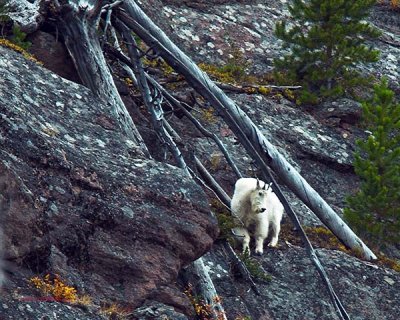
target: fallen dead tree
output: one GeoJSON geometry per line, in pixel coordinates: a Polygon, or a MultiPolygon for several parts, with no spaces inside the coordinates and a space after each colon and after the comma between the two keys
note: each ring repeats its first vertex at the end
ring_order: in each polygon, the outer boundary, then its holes
{"type": "Polygon", "coordinates": [[[182,74],[190,85],[220,112],[225,121],[254,160],[262,167],[264,162],[269,165],[280,178],[321,220],[347,247],[362,254],[365,259],[370,260],[376,259],[375,255],[364,243],[345,223],[325,201],[263,135],[257,127],[251,120],[212,80],[186,55],[170,40],[162,30],[157,27],[133,0],[128,0],[121,4],[124,10],[119,13],[119,18],[150,46],[156,50],[164,60],[178,72],[182,74]]]}

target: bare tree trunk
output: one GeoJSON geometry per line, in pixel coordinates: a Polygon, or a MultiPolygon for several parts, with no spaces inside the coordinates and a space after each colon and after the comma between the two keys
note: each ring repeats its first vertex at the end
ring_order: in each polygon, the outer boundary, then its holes
{"type": "Polygon", "coordinates": [[[211,316],[213,320],[227,320],[225,312],[220,303],[220,299],[216,294],[216,290],[212,281],[205,266],[202,258],[199,258],[192,263],[184,270],[185,276],[187,281],[195,285],[195,291],[203,293],[204,303],[212,308],[210,317],[211,316]]]}
{"type": "Polygon", "coordinates": [[[146,147],[123,102],[120,97],[102,51],[97,33],[97,22],[100,12],[99,7],[102,1],[98,1],[96,6],[92,5],[82,6],[78,6],[79,1],[70,0],[65,4],[58,6],[57,24],[61,31],[65,41],[66,46],[73,60],[79,75],[84,85],[93,91],[97,96],[110,103],[111,112],[111,116],[117,120],[120,127],[128,138],[135,142],[147,156],[149,155],[146,147]]]}
{"type": "Polygon", "coordinates": [[[235,133],[248,152],[258,163],[262,167],[264,162],[270,166],[280,178],[321,220],[346,246],[360,253],[368,260],[376,259],[375,254],[354,233],[324,200],[262,134],[258,128],[244,112],[212,82],[206,74],[199,69],[195,63],[187,56],[166,36],[164,32],[155,25],[133,0],[126,0],[122,6],[129,15],[121,11],[119,15],[122,20],[149,45],[156,49],[160,54],[174,69],[183,74],[188,82],[216,108],[220,111],[225,121],[235,133]]]}

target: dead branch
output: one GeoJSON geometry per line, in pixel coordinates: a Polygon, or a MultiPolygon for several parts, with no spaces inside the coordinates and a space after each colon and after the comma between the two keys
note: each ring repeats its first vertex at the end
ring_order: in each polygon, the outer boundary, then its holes
{"type": "Polygon", "coordinates": [[[269,89],[271,90],[278,91],[282,92],[286,90],[298,90],[302,88],[301,86],[288,86],[266,85],[256,85],[252,84],[246,85],[241,86],[224,83],[218,82],[216,82],[217,85],[221,90],[237,93],[255,94],[259,94],[263,92],[263,90],[269,89]]]}

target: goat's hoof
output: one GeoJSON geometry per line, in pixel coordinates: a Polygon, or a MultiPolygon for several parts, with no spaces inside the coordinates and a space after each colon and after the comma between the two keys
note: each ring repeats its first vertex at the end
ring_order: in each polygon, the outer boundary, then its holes
{"type": "Polygon", "coordinates": [[[262,256],[263,252],[264,251],[255,251],[255,254],[259,256],[262,256]]]}
{"type": "Polygon", "coordinates": [[[276,247],[277,246],[277,242],[272,243],[272,242],[268,244],[268,247],[276,247]]]}

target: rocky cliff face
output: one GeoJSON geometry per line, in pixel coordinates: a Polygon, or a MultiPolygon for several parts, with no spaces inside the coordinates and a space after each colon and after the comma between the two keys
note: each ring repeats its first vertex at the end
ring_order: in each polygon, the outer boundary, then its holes
{"type": "MultiPolygon", "coordinates": [[[[35,274],[57,273],[82,293],[87,293],[98,303],[115,301],[133,308],[141,306],[128,316],[133,319],[185,319],[179,310],[194,318],[188,301],[174,283],[181,268],[210,249],[217,232],[215,221],[211,218],[204,193],[177,168],[145,158],[141,150],[123,136],[114,122],[107,104],[97,99],[83,87],[63,79],[5,49],[0,46],[0,204],[7,275],[0,307],[0,314],[7,319],[39,319],[46,316],[50,319],[101,319],[96,310],[75,308],[58,302],[32,301],[33,293],[25,281],[35,274]]],[[[350,99],[327,103],[310,112],[299,108],[282,96],[231,94],[232,98],[243,108],[263,132],[326,200],[340,213],[346,196],[356,188],[357,182],[351,165],[355,139],[365,134],[357,126],[360,106],[350,99]]],[[[262,74],[271,71],[273,58],[280,54],[280,46],[273,34],[274,22],[286,16],[285,1],[201,1],[150,0],[142,2],[143,7],[184,50],[198,62],[224,63],[239,51],[253,73],[262,74]]],[[[235,274],[234,265],[219,242],[203,257],[230,319],[338,319],[327,293],[305,251],[298,243],[282,233],[279,248],[266,250],[263,257],[255,259],[272,278],[270,282],[257,281],[261,296],[254,295],[248,284],[235,274]]],[[[319,248],[317,252],[336,290],[352,320],[397,319],[400,311],[400,274],[392,270],[362,261],[345,253],[319,248]]],[[[375,44],[383,51],[380,65],[367,67],[378,74],[387,74],[393,81],[399,77],[399,53],[400,34],[395,12],[378,5],[373,13],[373,22],[385,31],[384,36],[375,44]]],[[[212,164],[213,172],[223,186],[231,193],[235,178],[219,152],[184,119],[173,118],[175,129],[195,147],[197,152],[206,163],[212,164]]],[[[245,175],[257,175],[250,160],[226,125],[215,116],[215,121],[207,123],[208,129],[220,135],[245,175]]],[[[321,222],[288,190],[284,190],[304,225],[318,226],[321,222]]],[[[290,230],[290,223],[286,217],[285,224],[290,230]]],[[[153,136],[143,138],[151,142],[153,136]]]]}
{"type": "MultiPolygon", "coordinates": [[[[31,276],[42,273],[58,274],[81,293],[86,293],[96,302],[111,301],[138,307],[147,299],[185,307],[184,295],[172,285],[181,267],[197,258],[210,248],[217,234],[216,221],[211,218],[204,192],[177,168],[146,159],[140,149],[123,136],[110,116],[109,105],[95,98],[86,88],[63,79],[7,49],[0,47],[0,180],[4,257],[9,265],[22,267],[26,271],[9,274],[5,287],[7,293],[14,292],[14,302],[7,302],[7,295],[1,297],[6,300],[0,307],[0,314],[20,320],[27,315],[10,306],[32,293],[17,289],[31,276]]],[[[61,311],[53,310],[62,317],[64,307],[60,307],[61,311]]],[[[37,316],[41,315],[40,306],[36,304],[37,310],[37,316]]]]}

